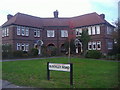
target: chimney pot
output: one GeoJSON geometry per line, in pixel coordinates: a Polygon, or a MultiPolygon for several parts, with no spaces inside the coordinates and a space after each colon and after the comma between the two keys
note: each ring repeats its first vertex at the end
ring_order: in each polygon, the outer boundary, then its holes
{"type": "Polygon", "coordinates": [[[54,18],[58,18],[58,11],[57,10],[53,12],[54,14],[54,18]]]}
{"type": "Polygon", "coordinates": [[[103,19],[105,19],[105,14],[100,14],[100,17],[103,19]]]}

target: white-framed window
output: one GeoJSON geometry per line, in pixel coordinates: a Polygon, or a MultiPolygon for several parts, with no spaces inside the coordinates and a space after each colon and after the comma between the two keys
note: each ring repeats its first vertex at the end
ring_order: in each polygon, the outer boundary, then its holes
{"type": "Polygon", "coordinates": [[[34,37],[37,37],[37,30],[35,28],[34,33],[34,37]]]}
{"type": "Polygon", "coordinates": [[[92,49],[95,50],[96,50],[96,42],[93,42],[92,45],[92,49]]]}
{"type": "Polygon", "coordinates": [[[34,32],[34,37],[40,37],[40,30],[39,29],[35,29],[34,32]]]}
{"type": "Polygon", "coordinates": [[[22,44],[21,46],[21,50],[24,51],[25,51],[25,44],[22,44]]]}
{"type": "Polygon", "coordinates": [[[108,26],[107,27],[107,34],[112,34],[112,28],[108,26]]]}
{"type": "Polygon", "coordinates": [[[92,26],[92,35],[95,35],[95,26],[92,26]]]}
{"type": "Polygon", "coordinates": [[[88,35],[91,35],[92,34],[91,27],[88,27],[88,35]]]}
{"type": "Polygon", "coordinates": [[[21,34],[20,30],[20,26],[17,26],[17,35],[20,35],[21,34]]]}
{"type": "Polygon", "coordinates": [[[100,34],[100,26],[98,24],[96,27],[96,34],[100,34]]]}
{"type": "Polygon", "coordinates": [[[112,49],[113,49],[113,43],[112,42],[108,42],[107,45],[109,50],[112,49]]]}
{"type": "Polygon", "coordinates": [[[66,30],[61,30],[61,37],[68,37],[68,31],[66,30]]]}
{"type": "Polygon", "coordinates": [[[5,27],[4,30],[4,36],[7,36],[7,31],[5,27]]]}
{"type": "Polygon", "coordinates": [[[77,36],[78,34],[79,36],[79,32],[78,29],[75,30],[77,36]]]}
{"type": "Polygon", "coordinates": [[[88,45],[88,50],[92,50],[92,42],[89,42],[88,45]]]}
{"type": "Polygon", "coordinates": [[[37,37],[40,37],[40,30],[38,28],[37,33],[37,37]]]}
{"type": "Polygon", "coordinates": [[[6,36],[9,36],[9,28],[7,26],[6,31],[6,36]]]}
{"type": "Polygon", "coordinates": [[[53,30],[47,30],[47,37],[55,37],[55,31],[53,30]]]}
{"type": "Polygon", "coordinates": [[[25,36],[25,27],[23,27],[21,28],[22,36],[25,36]]]}
{"type": "Polygon", "coordinates": [[[30,28],[26,27],[26,36],[29,36],[29,29],[30,28]]]}
{"type": "Polygon", "coordinates": [[[21,44],[19,43],[17,43],[17,50],[21,50],[21,44]]]}
{"type": "Polygon", "coordinates": [[[25,46],[27,52],[28,50],[29,52],[29,46],[28,42],[25,46]]]}
{"type": "Polygon", "coordinates": [[[101,41],[97,41],[97,50],[101,50],[101,41]]]}
{"type": "Polygon", "coordinates": [[[4,27],[2,30],[2,37],[4,37],[5,33],[4,27]]]}

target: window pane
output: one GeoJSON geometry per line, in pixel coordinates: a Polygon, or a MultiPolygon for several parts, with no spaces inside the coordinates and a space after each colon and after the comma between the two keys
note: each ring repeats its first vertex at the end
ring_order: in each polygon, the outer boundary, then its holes
{"type": "Polygon", "coordinates": [[[17,35],[20,35],[20,26],[17,26],[17,35]]]}
{"type": "Polygon", "coordinates": [[[91,27],[88,27],[88,35],[91,35],[91,27]]]}
{"type": "Polygon", "coordinates": [[[22,36],[26,35],[25,34],[25,27],[22,27],[22,36]]]}
{"type": "Polygon", "coordinates": [[[40,37],[40,30],[37,31],[37,36],[40,37]]]}
{"type": "Polygon", "coordinates": [[[34,37],[37,37],[37,30],[34,30],[34,37]]]}
{"type": "Polygon", "coordinates": [[[2,29],[2,37],[4,37],[4,29],[2,29]]]}
{"type": "Polygon", "coordinates": [[[26,28],[26,36],[29,36],[29,28],[26,28]]]}
{"type": "Polygon", "coordinates": [[[61,30],[61,37],[68,37],[68,31],[66,30],[61,30]]]}
{"type": "Polygon", "coordinates": [[[93,42],[92,46],[93,44],[93,50],[96,50],[96,42],[93,42]]]}
{"type": "Polygon", "coordinates": [[[19,43],[17,43],[17,50],[21,50],[21,44],[19,43]]]}
{"type": "Polygon", "coordinates": [[[88,45],[88,50],[92,50],[92,42],[89,42],[88,45]]]}
{"type": "Polygon", "coordinates": [[[9,36],[9,28],[6,28],[6,36],[9,36]]]}
{"type": "Polygon", "coordinates": [[[101,42],[99,40],[97,43],[97,50],[101,50],[101,42]]]}
{"type": "Polygon", "coordinates": [[[29,51],[29,44],[26,44],[26,51],[29,51]]]}
{"type": "Polygon", "coordinates": [[[100,26],[96,26],[96,34],[100,34],[100,26]]]}
{"type": "Polygon", "coordinates": [[[7,33],[6,32],[6,27],[4,30],[4,35],[5,37],[7,33]]]}
{"type": "Polygon", "coordinates": [[[93,26],[92,29],[92,35],[95,35],[95,26],[93,26]]]}
{"type": "Polygon", "coordinates": [[[55,35],[54,34],[54,30],[47,30],[47,37],[54,37],[55,35]]]}
{"type": "Polygon", "coordinates": [[[113,49],[113,43],[112,42],[108,42],[108,49],[113,49]]]}

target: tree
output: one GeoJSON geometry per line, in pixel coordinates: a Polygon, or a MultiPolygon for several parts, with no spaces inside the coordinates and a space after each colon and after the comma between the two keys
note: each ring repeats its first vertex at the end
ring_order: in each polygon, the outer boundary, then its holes
{"type": "Polygon", "coordinates": [[[90,36],[88,34],[88,29],[85,28],[85,30],[84,28],[81,34],[82,35],[78,37],[78,40],[79,38],[82,43],[83,55],[85,56],[87,48],[88,48],[88,43],[90,40],[90,36]]]}
{"type": "Polygon", "coordinates": [[[115,51],[115,52],[120,54],[120,20],[118,19],[119,20],[115,22],[115,27],[116,25],[114,32],[112,34],[114,40],[114,44],[113,51],[115,51]]]}
{"type": "MultiPolygon", "coordinates": [[[[75,48],[74,39],[71,39],[70,42],[70,49],[71,47],[70,53],[75,53],[75,48]]],[[[68,53],[69,47],[69,41],[66,41],[64,44],[66,50],[68,53]]]]}

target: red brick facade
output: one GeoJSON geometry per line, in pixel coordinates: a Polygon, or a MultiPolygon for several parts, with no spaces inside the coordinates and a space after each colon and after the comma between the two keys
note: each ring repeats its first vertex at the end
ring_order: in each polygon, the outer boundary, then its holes
{"type": "Polygon", "coordinates": [[[112,29],[115,28],[111,25],[105,20],[104,19],[105,16],[101,18],[101,16],[96,13],[93,13],[80,16],[76,17],[68,18],[60,18],[57,16],[56,16],[53,18],[41,18],[28,15],[19,13],[18,12],[15,16],[11,16],[7,22],[2,25],[2,27],[3,29],[8,28],[9,30],[9,35],[7,36],[2,37],[2,42],[3,44],[7,44],[7,43],[12,45],[13,50],[17,50],[17,43],[26,44],[24,45],[29,44],[29,50],[34,47],[35,42],[38,40],[42,40],[44,44],[44,45],[49,46],[47,45],[52,44],[57,48],[61,48],[61,47],[65,42],[68,38],[69,37],[61,37],[61,30],[69,31],[68,32],[68,36],[71,32],[71,26],[69,22],[72,22],[73,24],[72,29],[73,33],[72,35],[74,39],[76,35],[75,34],[77,28],[81,28],[86,27],[98,25],[100,26],[100,34],[90,35],[91,37],[91,42],[95,42],[100,41],[101,43],[101,47],[100,51],[103,53],[108,53],[109,50],[108,49],[107,43],[108,41],[113,42],[112,36],[108,34],[107,33],[107,28],[108,26],[112,28],[112,29]],[[29,29],[29,35],[27,36],[17,35],[17,26],[24,27],[29,29]],[[48,37],[47,34],[47,30],[54,30],[54,37],[48,37]],[[40,37],[36,37],[34,36],[35,32],[35,30],[39,30],[40,32],[40,37]]]}

